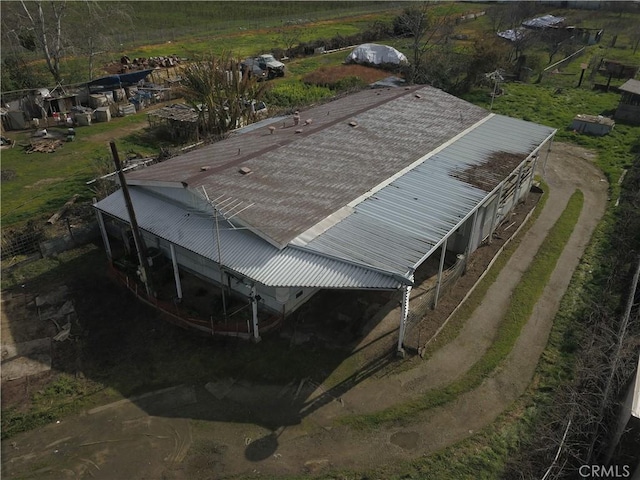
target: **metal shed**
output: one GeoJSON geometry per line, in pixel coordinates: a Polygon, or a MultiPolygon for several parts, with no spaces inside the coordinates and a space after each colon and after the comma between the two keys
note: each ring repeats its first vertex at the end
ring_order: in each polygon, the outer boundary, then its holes
{"type": "MultiPolygon", "coordinates": [[[[402,290],[403,296],[398,349],[402,350],[403,330],[408,311],[408,298],[417,268],[437,251],[470,254],[529,191],[537,162],[545,160],[555,129],[495,114],[431,87],[415,86],[366,90],[302,112],[298,123],[282,118],[264,121],[259,128],[241,129],[224,140],[127,175],[138,222],[148,243],[161,249],[177,268],[185,268],[218,283],[232,277],[238,294],[260,296],[264,307],[285,315],[295,310],[322,288],[402,290]]],[[[120,191],[94,205],[103,226],[109,218],[128,223],[129,219],[120,191]]],[[[109,239],[103,227],[104,240],[109,252],[109,239]]]]}

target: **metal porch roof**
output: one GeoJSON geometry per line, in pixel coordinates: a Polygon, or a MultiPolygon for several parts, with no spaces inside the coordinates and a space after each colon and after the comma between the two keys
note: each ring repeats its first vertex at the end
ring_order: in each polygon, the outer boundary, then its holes
{"type": "Polygon", "coordinates": [[[402,275],[415,268],[424,256],[450,233],[464,217],[471,213],[494,188],[551,135],[556,131],[552,128],[504,116],[494,115],[442,150],[353,207],[353,212],[306,244],[303,248],[321,254],[344,259],[402,275]],[[464,175],[468,167],[473,167],[473,175],[464,175]]]}
{"type": "MultiPolygon", "coordinates": [[[[225,267],[264,285],[276,287],[300,287],[378,289],[396,289],[402,284],[391,275],[387,275],[373,270],[292,247],[280,250],[245,229],[233,229],[225,220],[219,219],[220,239],[222,262],[225,267]]],[[[145,192],[135,187],[130,187],[130,193],[140,228],[154,235],[202,256],[218,263],[214,218],[182,207],[145,192]]],[[[95,208],[118,219],[129,222],[129,217],[121,190],[95,204],[95,208]]]]}

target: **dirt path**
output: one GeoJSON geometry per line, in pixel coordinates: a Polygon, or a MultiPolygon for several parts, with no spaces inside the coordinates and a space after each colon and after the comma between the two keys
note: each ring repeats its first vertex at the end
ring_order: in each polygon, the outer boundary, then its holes
{"type": "Polygon", "coordinates": [[[120,478],[124,473],[129,478],[203,479],[256,474],[315,474],[331,469],[359,470],[431,453],[466,437],[490,423],[522,393],[530,382],[539,357],[544,348],[561,298],[595,227],[604,212],[607,195],[607,184],[602,174],[592,165],[590,153],[569,145],[556,145],[546,167],[545,177],[552,190],[546,206],[488,292],[486,298],[456,339],[413,369],[391,377],[364,379],[338,397],[319,386],[308,382],[283,386],[268,386],[229,381],[166,391],[145,400],[126,401],[92,414],[70,418],[61,423],[15,437],[10,445],[3,445],[3,473],[13,475],[29,473],[31,465],[39,465],[39,472],[31,478],[78,478],[88,474],[97,479],[120,478]],[[335,425],[336,419],[347,414],[375,411],[410,399],[429,390],[449,383],[464,373],[488,349],[510,295],[543,240],[576,188],[583,190],[585,203],[576,227],[541,298],[504,366],[477,388],[440,408],[430,410],[418,416],[410,428],[391,428],[370,432],[359,432],[335,425]],[[143,402],[151,402],[152,407],[139,408],[143,402]],[[200,419],[186,425],[184,419],[200,419]],[[153,456],[145,456],[146,450],[153,450],[153,456]]]}

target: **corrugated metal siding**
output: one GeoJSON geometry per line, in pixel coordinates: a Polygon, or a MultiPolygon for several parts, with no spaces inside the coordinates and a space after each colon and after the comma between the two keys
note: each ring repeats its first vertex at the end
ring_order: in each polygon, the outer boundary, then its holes
{"type": "MultiPolygon", "coordinates": [[[[399,287],[399,282],[388,275],[291,247],[279,250],[246,230],[232,230],[225,221],[220,221],[220,238],[222,262],[227,268],[267,286],[374,289],[393,289],[399,287]]],[[[129,187],[138,223],[141,229],[218,263],[214,219],[189,210],[147,194],[137,187],[129,187]]],[[[95,204],[97,209],[116,218],[130,222],[121,190],[95,204]]]]}
{"type": "Polygon", "coordinates": [[[490,169],[480,170],[476,173],[482,176],[483,189],[457,178],[456,173],[474,165],[480,166],[495,154],[505,152],[512,154],[508,159],[513,164],[505,166],[510,173],[555,130],[548,127],[503,116],[493,116],[459,139],[356,206],[353,213],[308,243],[304,248],[311,251],[341,258],[404,275],[420,261],[427,252],[439,242],[505,178],[490,169]]]}

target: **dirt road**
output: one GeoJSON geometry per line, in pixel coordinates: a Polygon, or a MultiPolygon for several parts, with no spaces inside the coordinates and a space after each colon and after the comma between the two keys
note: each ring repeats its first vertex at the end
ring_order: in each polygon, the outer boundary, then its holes
{"type": "Polygon", "coordinates": [[[3,473],[9,478],[20,476],[42,479],[78,478],[113,479],[119,478],[208,479],[258,474],[269,476],[288,474],[311,475],[335,469],[360,470],[429,454],[472,434],[490,423],[521,395],[531,380],[537,361],[545,346],[558,305],[594,229],[603,214],[607,198],[607,182],[592,162],[592,154],[575,146],[556,144],[543,173],[551,191],[546,206],[458,337],[415,368],[391,377],[365,379],[337,397],[323,386],[307,382],[285,385],[255,385],[229,380],[194,386],[183,386],[110,405],[16,437],[2,445],[3,473]],[[462,375],[488,349],[511,292],[576,187],[584,192],[584,206],[574,231],[543,294],[504,366],[479,386],[442,407],[419,414],[410,428],[389,428],[371,432],[360,432],[336,425],[335,420],[349,414],[380,410],[447,384],[462,375]]]}

